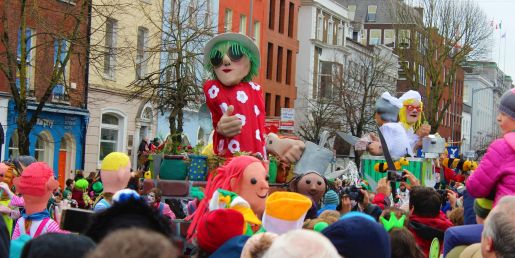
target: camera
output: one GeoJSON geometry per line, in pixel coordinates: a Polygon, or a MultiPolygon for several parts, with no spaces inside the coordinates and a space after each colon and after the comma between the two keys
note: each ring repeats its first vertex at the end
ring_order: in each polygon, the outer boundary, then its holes
{"type": "Polygon", "coordinates": [[[347,195],[349,196],[351,200],[354,200],[358,202],[363,202],[364,200],[364,194],[359,190],[362,189],[354,185],[350,186],[344,187],[342,191],[341,192],[340,196],[347,195]]]}
{"type": "Polygon", "coordinates": [[[406,178],[404,177],[406,174],[405,172],[401,171],[388,171],[387,178],[388,181],[393,182],[406,182],[406,178]]]}

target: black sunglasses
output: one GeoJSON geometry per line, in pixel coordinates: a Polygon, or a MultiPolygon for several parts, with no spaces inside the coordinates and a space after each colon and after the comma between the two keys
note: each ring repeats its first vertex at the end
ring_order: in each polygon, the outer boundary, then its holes
{"type": "MultiPolygon", "coordinates": [[[[231,61],[235,62],[241,60],[244,55],[241,51],[237,51],[236,48],[237,47],[232,46],[228,49],[227,54],[227,55],[231,61]]],[[[224,56],[221,52],[217,50],[215,54],[210,60],[213,67],[217,68],[222,65],[223,61],[223,56],[224,56]]]]}

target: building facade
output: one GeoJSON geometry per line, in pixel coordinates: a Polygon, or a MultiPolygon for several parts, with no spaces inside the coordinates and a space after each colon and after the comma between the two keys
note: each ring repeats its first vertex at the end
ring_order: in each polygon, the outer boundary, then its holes
{"type": "Polygon", "coordinates": [[[120,0],[112,5],[104,5],[102,9],[96,9],[92,15],[91,53],[89,57],[92,61],[89,70],[88,105],[91,114],[87,130],[84,171],[90,172],[100,168],[101,160],[109,153],[115,151],[127,153],[131,157],[132,167],[136,168],[138,147],[141,140],[146,137],[153,137],[156,131],[157,123],[156,110],[151,104],[138,97],[132,98],[129,86],[138,79],[143,78],[150,72],[159,70],[159,55],[150,48],[160,45],[161,36],[162,2],[155,0],[133,2],[128,0],[120,0]]]}
{"type": "MultiPolygon", "coordinates": [[[[28,117],[33,116],[42,97],[50,90],[49,98],[40,112],[36,123],[29,134],[29,154],[33,156],[38,160],[46,162],[54,171],[61,185],[77,169],[83,169],[83,150],[85,143],[84,137],[89,117],[87,108],[86,77],[87,50],[86,45],[88,26],[88,9],[82,0],[76,1],[48,1],[29,3],[25,6],[27,14],[26,20],[25,43],[27,51],[26,59],[27,67],[26,91],[27,111],[28,117]],[[62,76],[54,77],[54,72],[64,65],[62,76]],[[57,81],[51,84],[53,78],[57,81]]],[[[19,155],[18,134],[16,121],[18,114],[8,80],[2,72],[0,76],[0,121],[4,127],[5,133],[5,143],[2,149],[2,159],[10,159],[19,155]]],[[[6,21],[9,29],[7,33],[11,40],[7,49],[13,50],[17,49],[17,60],[21,61],[20,27],[22,21],[20,15],[21,1],[0,1],[0,6],[10,10],[2,20],[6,21]]],[[[20,71],[16,69],[16,84],[18,92],[20,88],[20,71]]],[[[6,45],[1,45],[0,50],[0,56],[5,56],[6,45]]],[[[1,25],[0,34],[5,27],[1,25]]],[[[1,59],[1,63],[8,63],[1,59]]]]}

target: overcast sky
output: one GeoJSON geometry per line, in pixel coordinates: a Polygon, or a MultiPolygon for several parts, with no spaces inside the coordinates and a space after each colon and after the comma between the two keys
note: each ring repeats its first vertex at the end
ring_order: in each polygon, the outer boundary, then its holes
{"type": "Polygon", "coordinates": [[[515,79],[515,4],[515,0],[475,0],[482,8],[484,10],[490,21],[494,20],[496,24],[502,22],[502,30],[494,30],[493,38],[495,42],[492,50],[491,61],[497,62],[500,68],[508,75],[512,76],[512,79],[515,79]],[[504,38],[500,41],[501,34],[506,32],[506,38],[504,38]]]}

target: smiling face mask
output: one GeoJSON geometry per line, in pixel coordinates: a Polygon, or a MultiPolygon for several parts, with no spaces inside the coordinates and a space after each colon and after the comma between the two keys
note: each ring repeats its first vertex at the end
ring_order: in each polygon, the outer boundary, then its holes
{"type": "Polygon", "coordinates": [[[209,53],[210,62],[206,65],[208,70],[212,70],[217,79],[225,86],[233,86],[243,81],[246,82],[250,80],[257,75],[259,66],[259,57],[254,56],[252,52],[238,42],[229,40],[217,43],[211,50],[209,53]]]}
{"type": "Polygon", "coordinates": [[[239,183],[231,187],[235,193],[236,193],[241,197],[248,202],[255,214],[260,218],[264,212],[265,206],[265,200],[268,195],[269,185],[268,186],[267,172],[263,165],[259,162],[254,162],[247,166],[244,171],[239,183]]]}

